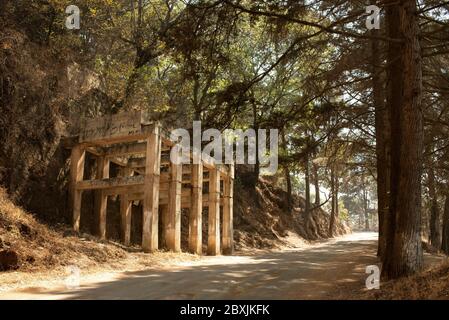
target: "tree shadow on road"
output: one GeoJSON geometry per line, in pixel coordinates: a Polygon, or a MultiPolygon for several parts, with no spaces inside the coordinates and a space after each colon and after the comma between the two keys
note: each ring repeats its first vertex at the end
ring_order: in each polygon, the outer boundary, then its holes
{"type": "Polygon", "coordinates": [[[47,294],[73,299],[333,299],[342,297],[342,290],[361,290],[365,287],[365,267],[377,263],[376,252],[376,241],[343,241],[301,250],[288,250],[276,252],[269,252],[258,255],[210,258],[206,264],[178,267],[168,270],[159,270],[155,269],[133,272],[126,272],[113,281],[96,283],[82,286],[78,289],[70,291],[64,290],[47,292],[47,294]]]}

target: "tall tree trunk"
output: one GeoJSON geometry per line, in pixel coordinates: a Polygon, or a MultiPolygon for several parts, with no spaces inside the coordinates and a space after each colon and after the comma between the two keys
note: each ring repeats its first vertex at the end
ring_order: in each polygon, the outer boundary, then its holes
{"type": "Polygon", "coordinates": [[[320,195],[319,178],[318,171],[318,165],[314,163],[312,163],[313,173],[314,182],[315,192],[315,207],[321,206],[319,205],[321,204],[320,195]]]}
{"type": "Polygon", "coordinates": [[[290,210],[294,207],[293,206],[292,185],[290,171],[287,165],[284,165],[284,173],[286,181],[287,193],[287,205],[289,210],[290,210]]]}
{"type": "Polygon", "coordinates": [[[440,248],[441,244],[440,223],[439,210],[438,206],[436,189],[435,184],[435,175],[432,166],[428,171],[428,181],[430,201],[431,203],[430,210],[429,231],[430,229],[429,241],[432,246],[437,249],[440,248]]]}
{"type": "Polygon", "coordinates": [[[310,216],[310,178],[309,161],[309,157],[308,153],[306,153],[305,158],[305,215],[307,218],[307,220],[310,216]]]}
{"type": "Polygon", "coordinates": [[[358,224],[358,228],[359,230],[363,230],[363,212],[360,212],[359,215],[358,224]]]}
{"type": "Polygon", "coordinates": [[[370,230],[369,217],[368,211],[366,208],[364,212],[365,224],[364,229],[365,231],[369,231],[370,230]]]}
{"type": "Polygon", "coordinates": [[[254,166],[253,177],[254,180],[253,183],[254,190],[255,188],[259,179],[260,171],[260,163],[258,153],[259,155],[259,137],[258,132],[259,126],[257,114],[257,107],[256,103],[253,103],[253,128],[256,134],[256,139],[255,143],[256,147],[256,162],[254,166]]]}
{"type": "Polygon", "coordinates": [[[364,229],[365,231],[369,231],[370,227],[369,223],[368,206],[368,200],[366,186],[364,182],[363,181],[362,187],[363,197],[363,201],[364,219],[364,229]]]}
{"type": "MultiPolygon", "coordinates": [[[[291,178],[289,169],[287,164],[283,164],[284,172],[284,176],[286,181],[287,193],[287,206],[290,211],[293,207],[292,186],[291,178]]],[[[281,133],[281,142],[283,150],[287,150],[287,144],[284,130],[282,130],[281,133]]]]}
{"type": "Polygon", "coordinates": [[[333,163],[331,166],[331,213],[329,227],[328,233],[329,237],[333,237],[334,232],[335,221],[337,212],[336,211],[337,206],[336,205],[337,199],[337,195],[335,179],[335,171],[333,163]]]}
{"type": "MultiPolygon", "coordinates": [[[[385,235],[385,230],[387,222],[386,218],[388,209],[389,179],[389,119],[387,110],[384,101],[384,86],[383,88],[381,73],[383,69],[382,64],[381,50],[379,40],[374,39],[371,42],[372,54],[371,58],[372,71],[373,102],[375,113],[376,152],[377,182],[378,216],[378,247],[377,254],[383,261],[386,244],[385,235]]],[[[378,35],[379,31],[375,29],[372,30],[373,35],[378,35]]]]}
{"type": "Polygon", "coordinates": [[[135,17],[135,10],[134,1],[131,1],[131,23],[133,40],[134,44],[134,48],[136,52],[134,59],[133,69],[127,81],[124,99],[120,102],[120,107],[122,107],[129,103],[132,98],[136,92],[137,87],[140,77],[140,68],[151,59],[144,58],[145,54],[143,47],[142,28],[144,7],[143,9],[143,0],[138,0],[137,7],[137,23],[135,17]]]}
{"type": "Polygon", "coordinates": [[[382,276],[387,279],[391,279],[413,274],[422,268],[422,250],[420,232],[421,210],[421,183],[423,148],[422,112],[421,107],[422,77],[420,47],[418,37],[419,33],[415,0],[390,0],[386,5],[388,32],[390,38],[403,40],[400,42],[389,41],[388,58],[388,103],[390,111],[391,127],[391,150],[390,201],[388,223],[388,228],[386,234],[386,252],[382,270],[382,276]]]}
{"type": "Polygon", "coordinates": [[[449,255],[449,194],[446,196],[444,209],[443,220],[442,243],[441,248],[441,250],[447,255],[449,255]]]}
{"type": "Polygon", "coordinates": [[[201,121],[202,109],[200,102],[199,94],[200,88],[199,76],[195,75],[193,81],[192,104],[193,104],[193,120],[196,121],[201,121]]]}
{"type": "Polygon", "coordinates": [[[334,179],[335,197],[335,220],[338,221],[339,217],[339,201],[338,203],[339,195],[339,183],[338,170],[335,169],[334,175],[334,179]]]}

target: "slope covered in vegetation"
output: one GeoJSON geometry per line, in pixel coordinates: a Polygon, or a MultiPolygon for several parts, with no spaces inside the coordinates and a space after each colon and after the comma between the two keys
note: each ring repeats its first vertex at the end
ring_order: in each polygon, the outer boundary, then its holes
{"type": "Polygon", "coordinates": [[[0,188],[0,271],[20,269],[29,271],[47,269],[73,264],[83,267],[106,262],[110,260],[126,258],[126,251],[116,245],[101,242],[84,234],[82,238],[71,235],[63,226],[50,227],[37,221],[32,215],[13,203],[4,190],[0,188]]]}
{"type": "Polygon", "coordinates": [[[375,290],[364,295],[364,298],[368,299],[389,300],[447,300],[449,297],[449,264],[446,262],[440,264],[440,265],[426,270],[415,275],[407,277],[394,281],[390,281],[381,285],[380,290],[375,290]]]}
{"type": "MultiPolygon", "coordinates": [[[[237,179],[235,190],[234,220],[235,228],[235,236],[237,248],[246,247],[275,247],[281,245],[288,244],[288,237],[290,232],[306,241],[329,238],[329,225],[330,215],[322,209],[318,208],[312,211],[311,218],[311,223],[307,225],[304,213],[305,205],[305,199],[299,196],[294,196],[293,210],[289,210],[287,204],[287,192],[278,187],[275,187],[269,180],[261,178],[258,183],[255,190],[250,188],[246,188],[237,179]]],[[[338,220],[334,232],[335,236],[342,235],[351,231],[345,222],[338,220]]]]}

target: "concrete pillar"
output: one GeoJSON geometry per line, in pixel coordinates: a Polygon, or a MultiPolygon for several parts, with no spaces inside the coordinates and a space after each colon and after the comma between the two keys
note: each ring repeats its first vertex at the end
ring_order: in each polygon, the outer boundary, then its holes
{"type": "MultiPolygon", "coordinates": [[[[102,239],[106,239],[106,227],[107,205],[107,201],[108,197],[104,193],[102,190],[95,190],[95,209],[98,219],[98,236],[102,239]]],[[[102,156],[97,158],[97,175],[96,179],[105,179],[109,178],[110,166],[110,160],[102,156]]]]}
{"type": "MultiPolygon", "coordinates": [[[[131,232],[131,224],[132,206],[132,202],[128,200],[128,194],[124,193],[120,195],[120,202],[121,224],[121,239],[125,246],[129,246],[130,242],[131,232]]],[[[132,170],[129,168],[124,168],[123,175],[125,176],[129,176],[132,174],[132,170]]]]}
{"type": "Polygon", "coordinates": [[[220,172],[216,169],[209,169],[209,200],[208,223],[208,246],[207,253],[210,255],[220,255],[220,172]]]}
{"type": "Polygon", "coordinates": [[[74,231],[78,232],[80,225],[81,206],[82,196],[82,191],[76,189],[76,183],[83,180],[84,173],[85,151],[80,145],[76,145],[71,152],[70,178],[69,193],[69,203],[73,212],[73,227],[74,231]]]}
{"type": "MultiPolygon", "coordinates": [[[[224,254],[233,254],[233,247],[234,249],[233,240],[233,184],[234,180],[233,175],[234,174],[230,175],[224,179],[223,206],[223,225],[222,246],[224,254]]],[[[233,166],[228,167],[233,171],[233,166]]]]}
{"type": "Polygon", "coordinates": [[[145,172],[144,188],[143,211],[143,221],[142,244],[142,248],[144,252],[151,252],[158,249],[158,215],[159,193],[160,170],[161,148],[161,144],[160,129],[159,125],[155,125],[152,132],[146,140],[146,149],[145,172]]]}
{"type": "Polygon", "coordinates": [[[202,201],[203,170],[203,166],[200,162],[200,164],[192,164],[191,179],[192,189],[190,210],[189,215],[189,251],[196,254],[201,255],[202,253],[202,208],[203,210],[202,201]]]}
{"type": "Polygon", "coordinates": [[[170,176],[168,200],[168,210],[166,236],[166,240],[167,248],[172,251],[177,252],[181,252],[181,201],[182,179],[182,163],[176,164],[175,162],[180,161],[180,155],[174,150],[172,150],[170,166],[170,176]]]}

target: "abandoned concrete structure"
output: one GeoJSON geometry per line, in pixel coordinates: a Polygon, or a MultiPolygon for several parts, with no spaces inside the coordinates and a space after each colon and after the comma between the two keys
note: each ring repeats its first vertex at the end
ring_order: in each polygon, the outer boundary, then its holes
{"type": "Polygon", "coordinates": [[[131,201],[141,200],[143,213],[142,248],[144,252],[151,252],[158,249],[160,241],[158,232],[159,214],[163,215],[164,242],[169,250],[177,252],[181,251],[181,208],[189,208],[188,247],[190,252],[202,255],[202,215],[203,207],[208,207],[207,236],[207,251],[208,255],[233,254],[233,191],[234,165],[219,165],[211,161],[202,160],[201,164],[175,164],[170,161],[170,152],[175,143],[159,124],[148,120],[145,112],[133,112],[82,121],[79,135],[71,138],[70,199],[73,212],[73,229],[79,232],[81,212],[81,202],[83,191],[95,189],[95,212],[98,216],[100,238],[106,238],[106,213],[108,196],[118,195],[120,199],[121,237],[123,243],[129,246],[131,231],[131,201]],[[92,180],[84,180],[84,171],[86,152],[93,154],[97,163],[96,177],[92,180]],[[117,164],[121,169],[118,177],[110,177],[110,162],[117,164]]]}

